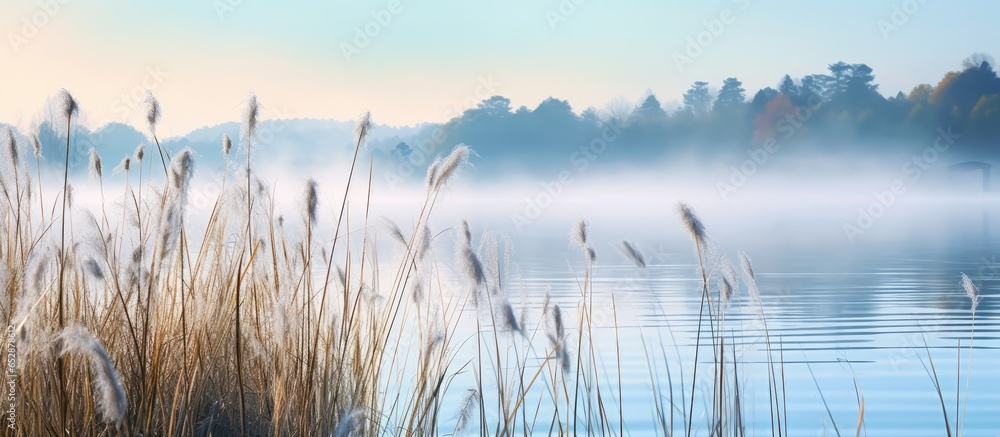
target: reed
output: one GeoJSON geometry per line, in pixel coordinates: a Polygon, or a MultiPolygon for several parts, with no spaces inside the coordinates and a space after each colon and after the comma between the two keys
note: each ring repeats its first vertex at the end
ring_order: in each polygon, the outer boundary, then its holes
{"type": "MultiPolygon", "coordinates": [[[[91,184],[100,184],[103,220],[78,205],[74,212],[70,167],[72,126],[80,108],[70,94],[62,90],[55,100],[57,121],[67,129],[62,192],[50,205],[41,199],[41,190],[60,181],[32,180],[15,135],[0,136],[7,161],[0,164],[21,170],[4,172],[4,198],[0,201],[0,284],[6,285],[2,311],[13,322],[18,343],[18,435],[638,435],[646,430],[628,428],[622,360],[626,328],[638,328],[646,357],[658,431],[666,435],[749,435],[748,425],[769,419],[772,435],[789,435],[782,349],[773,349],[752,260],[742,253],[731,263],[710,238],[703,222],[689,205],[676,207],[682,228],[691,236],[698,267],[697,290],[701,298],[692,361],[683,362],[678,340],[648,337],[642,326],[627,326],[622,317],[622,296],[594,289],[617,270],[605,269],[595,247],[601,247],[603,229],[582,219],[570,226],[571,268],[577,288],[533,297],[536,287],[520,281],[512,262],[513,240],[492,230],[461,221],[450,229],[433,229],[430,221],[441,194],[476,154],[465,144],[438,158],[428,168],[416,219],[402,228],[391,222],[375,227],[369,220],[374,164],[365,162],[364,148],[375,127],[368,112],[358,118],[350,170],[331,218],[324,217],[325,189],[313,179],[306,179],[300,191],[301,231],[288,225],[269,188],[252,166],[261,107],[252,93],[244,105],[240,141],[246,152],[246,181],[226,185],[206,210],[203,226],[192,225],[190,203],[196,191],[194,150],[165,151],[156,138],[160,104],[149,94],[146,102],[146,122],[164,169],[164,179],[150,177],[143,144],[106,174],[98,151],[90,151],[91,184]],[[770,417],[753,418],[746,406],[748,378],[752,377],[736,348],[754,331],[732,321],[733,313],[751,309],[763,324],[770,417]],[[376,228],[384,229],[394,243],[386,253],[378,244],[376,228]],[[104,179],[125,178],[123,190],[108,190],[105,200],[104,179]],[[39,215],[28,192],[39,192],[39,215]],[[710,390],[698,391],[698,381],[710,381],[710,390]],[[600,333],[613,332],[613,346],[600,333]],[[361,194],[362,204],[347,199],[361,194]]],[[[646,258],[637,244],[623,240],[619,245],[622,261],[645,273],[653,271],[655,260],[646,258]]],[[[933,375],[949,433],[962,434],[964,410],[951,425],[932,361],[928,373],[933,375]]],[[[979,292],[966,275],[961,282],[975,315],[979,292]]],[[[229,136],[222,138],[222,154],[227,166],[234,146],[229,136]]],[[[37,167],[43,146],[37,135],[31,138],[37,167]]],[[[864,420],[864,397],[857,387],[860,431],[864,420]]],[[[667,331],[673,337],[670,318],[663,310],[667,331]]],[[[972,369],[966,371],[966,402],[972,369]]]]}

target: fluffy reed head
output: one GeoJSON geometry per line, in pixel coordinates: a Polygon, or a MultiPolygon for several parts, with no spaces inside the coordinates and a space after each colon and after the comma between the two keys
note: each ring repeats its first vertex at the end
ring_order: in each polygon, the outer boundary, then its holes
{"type": "Polygon", "coordinates": [[[398,225],[394,222],[387,218],[383,217],[387,227],[389,229],[390,235],[394,240],[403,246],[405,246],[408,244],[406,239],[398,225]]]}
{"type": "Polygon", "coordinates": [[[86,259],[83,264],[84,270],[88,274],[95,279],[99,280],[103,280],[105,277],[104,272],[97,260],[92,257],[86,259]]]}
{"type": "Polygon", "coordinates": [[[740,262],[744,275],[744,281],[747,287],[747,293],[753,303],[759,307],[761,303],[760,298],[759,290],[756,284],[754,271],[750,260],[745,253],[741,252],[739,254],[740,262]]]}
{"type": "Polygon", "coordinates": [[[686,203],[679,202],[677,206],[678,212],[681,216],[681,220],[692,239],[698,244],[704,246],[707,236],[705,228],[699,217],[694,212],[686,203]]]}
{"type": "Polygon", "coordinates": [[[126,173],[130,171],[131,161],[131,157],[127,154],[114,169],[115,172],[126,172],[126,173]]]}
{"type": "Polygon", "coordinates": [[[174,188],[180,190],[183,194],[188,190],[191,178],[193,177],[195,163],[192,148],[186,147],[172,159],[170,166],[170,178],[174,188]]]}
{"type": "Polygon", "coordinates": [[[256,96],[253,92],[250,92],[246,101],[243,112],[242,134],[248,145],[252,142],[252,139],[256,136],[259,112],[259,103],[256,96]]]}
{"type": "Polygon", "coordinates": [[[62,346],[61,354],[78,353],[87,357],[91,363],[97,388],[98,404],[99,409],[105,421],[117,424],[121,422],[125,415],[127,407],[127,401],[125,392],[120,382],[109,355],[101,343],[92,336],[90,332],[80,326],[70,326],[63,330],[59,336],[62,346]]]}
{"type": "Polygon", "coordinates": [[[224,157],[228,158],[230,154],[232,147],[232,141],[228,134],[223,134],[223,145],[222,149],[224,157]]]}
{"type": "Polygon", "coordinates": [[[433,186],[436,191],[446,185],[451,178],[455,175],[462,164],[468,163],[468,158],[472,152],[470,148],[463,144],[459,144],[448,157],[444,159],[436,169],[433,186]]]}
{"type": "Polygon", "coordinates": [[[151,134],[156,135],[156,127],[162,115],[160,104],[151,91],[146,90],[142,103],[142,106],[148,128],[151,134]]]}
{"type": "Polygon", "coordinates": [[[65,191],[64,195],[66,199],[67,207],[71,209],[73,208],[74,200],[73,184],[66,184],[65,191]]]}
{"type": "Polygon", "coordinates": [[[574,226],[571,230],[570,237],[571,237],[571,241],[581,247],[586,247],[588,244],[588,234],[587,230],[588,224],[584,219],[580,219],[574,226]]]}
{"type": "Polygon", "coordinates": [[[575,224],[570,233],[570,239],[573,244],[581,248],[587,261],[590,263],[596,262],[596,253],[592,246],[589,244],[588,233],[588,223],[582,219],[575,224]]]}
{"type": "Polygon", "coordinates": [[[359,118],[355,127],[354,136],[355,142],[358,147],[362,146],[369,135],[373,126],[370,111],[365,111],[359,118]]]}
{"type": "Polygon", "coordinates": [[[622,241],[619,246],[620,249],[627,258],[638,268],[643,269],[647,266],[643,256],[639,250],[631,243],[627,241],[622,241]]]}
{"type": "Polygon", "coordinates": [[[79,110],[79,106],[77,102],[70,92],[65,89],[60,89],[57,93],[54,99],[55,108],[63,118],[63,122],[68,123],[74,115],[78,114],[79,110]]]}
{"type": "Polygon", "coordinates": [[[980,299],[977,286],[973,282],[964,272],[960,275],[962,276],[961,283],[967,295],[972,301],[971,309],[974,313],[978,305],[980,299]]]}
{"type": "Polygon", "coordinates": [[[19,154],[16,138],[13,132],[10,127],[5,127],[5,136],[4,141],[5,145],[10,157],[12,164],[16,167],[19,160],[20,159],[19,154]]]}
{"type": "Polygon", "coordinates": [[[750,260],[747,255],[743,252],[739,252],[738,256],[739,256],[741,266],[744,273],[750,280],[755,280],[755,274],[750,260]]]}
{"type": "Polygon", "coordinates": [[[457,264],[463,272],[468,280],[473,283],[474,296],[474,303],[478,302],[478,293],[479,289],[486,281],[485,274],[481,263],[477,255],[472,251],[471,244],[471,232],[467,221],[462,220],[459,225],[459,230],[458,247],[456,252],[457,258],[457,264]]]}
{"type": "Polygon", "coordinates": [[[729,302],[737,290],[736,273],[735,268],[729,260],[725,260],[718,275],[720,293],[720,297],[723,302],[729,302]]]}
{"type": "Polygon", "coordinates": [[[561,339],[565,338],[565,329],[562,317],[561,309],[558,304],[554,304],[552,308],[552,319],[553,333],[556,338],[561,339]]]}
{"type": "Polygon", "coordinates": [[[41,158],[42,145],[40,140],[37,134],[32,134],[31,139],[34,156],[36,158],[41,158]]]}
{"type": "Polygon", "coordinates": [[[143,144],[139,144],[136,148],[133,153],[134,158],[140,165],[144,157],[144,153],[145,145],[143,144]]]}
{"type": "Polygon", "coordinates": [[[416,245],[417,243],[416,252],[416,256],[419,261],[425,259],[430,250],[432,237],[431,236],[431,231],[427,225],[424,226],[417,236],[416,245]]]}
{"type": "Polygon", "coordinates": [[[463,219],[459,224],[459,243],[461,247],[467,247],[471,249],[471,231],[469,225],[467,221],[463,219]]]}
{"type": "Polygon", "coordinates": [[[425,181],[425,185],[428,190],[432,190],[434,187],[440,165],[441,165],[442,160],[440,156],[437,156],[434,160],[429,166],[427,170],[425,181]]]}
{"type": "Polygon", "coordinates": [[[524,333],[515,315],[512,307],[508,302],[504,302],[499,308],[498,321],[503,331],[518,333],[523,335],[524,333]]]}
{"type": "Polygon", "coordinates": [[[317,220],[318,196],[318,183],[313,179],[311,178],[306,181],[303,203],[303,217],[305,220],[307,226],[315,225],[317,220]]]}
{"type": "Polygon", "coordinates": [[[558,304],[554,304],[549,313],[551,314],[549,323],[546,324],[546,335],[551,344],[556,362],[559,363],[561,368],[564,373],[568,373],[570,369],[570,364],[568,351],[566,347],[566,334],[561,309],[558,304]]]}
{"type": "Polygon", "coordinates": [[[460,408],[454,434],[458,435],[463,433],[468,429],[470,424],[474,418],[473,411],[477,410],[479,406],[480,400],[479,392],[475,389],[468,389],[460,408]]]}
{"type": "Polygon", "coordinates": [[[89,175],[91,180],[97,179],[101,179],[103,175],[103,170],[101,158],[95,148],[91,148],[89,152],[89,175]]]}

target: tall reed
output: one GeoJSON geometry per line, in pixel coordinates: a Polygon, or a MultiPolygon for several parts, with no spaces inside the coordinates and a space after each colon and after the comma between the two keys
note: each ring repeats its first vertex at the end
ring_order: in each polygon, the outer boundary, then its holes
{"type": "MultiPolygon", "coordinates": [[[[301,230],[286,223],[272,192],[252,166],[257,149],[258,100],[251,93],[242,116],[241,142],[246,147],[246,182],[226,185],[205,211],[204,224],[189,219],[196,154],[190,148],[171,155],[155,138],[160,106],[149,96],[148,128],[164,165],[163,181],[148,176],[145,146],[139,145],[115,170],[124,174],[124,190],[103,192],[106,173],[96,149],[89,165],[100,185],[103,220],[78,205],[74,212],[70,169],[76,101],[63,90],[54,102],[59,109],[56,122],[67,127],[61,197],[50,200],[52,215],[21,214],[21,198],[33,187],[28,174],[18,171],[13,181],[15,194],[0,199],[0,223],[6,238],[0,252],[0,282],[9,290],[3,311],[15,321],[19,427],[12,435],[641,435],[646,430],[630,428],[622,362],[628,329],[637,328],[647,358],[656,430],[668,434],[746,435],[753,420],[770,420],[772,435],[789,435],[782,349],[773,350],[756,272],[744,253],[736,266],[710,240],[703,222],[689,205],[677,205],[682,226],[694,242],[700,300],[692,362],[683,362],[678,340],[651,339],[639,327],[624,322],[621,289],[605,290],[606,278],[619,270],[605,269],[595,247],[600,247],[602,229],[583,220],[572,224],[570,271],[576,278],[576,290],[549,293],[520,278],[512,261],[513,239],[463,220],[450,229],[436,229],[432,222],[438,199],[475,154],[466,144],[435,159],[424,176],[423,199],[404,228],[389,222],[388,235],[395,243],[387,253],[370,221],[375,166],[363,150],[375,128],[367,112],[357,122],[352,159],[331,217],[324,216],[325,190],[315,179],[307,178],[301,188],[301,230]],[[748,367],[736,349],[752,331],[732,320],[742,310],[741,289],[763,326],[770,417],[751,418],[747,408],[748,367]],[[712,391],[698,392],[699,374],[712,391]],[[695,410],[705,406],[703,430],[695,410]],[[613,347],[599,333],[614,332],[613,347]],[[671,342],[677,359],[664,352],[671,342]],[[661,387],[661,372],[665,370],[667,387],[661,387]]],[[[626,241],[618,245],[635,271],[652,272],[659,260],[645,258],[638,245],[626,241]]],[[[966,275],[961,284],[972,301],[973,318],[979,294],[966,275]]],[[[5,154],[20,158],[17,140],[9,133],[5,154]]],[[[223,136],[221,152],[227,164],[233,140],[223,136]]],[[[936,382],[948,432],[952,432],[939,382],[936,382]]],[[[667,328],[661,332],[674,336],[672,316],[662,311],[667,328]]],[[[954,433],[965,430],[956,405],[954,433]]],[[[858,389],[860,430],[865,400],[858,389]]],[[[37,164],[43,145],[32,139],[37,164]]],[[[966,373],[967,402],[971,369],[966,373]]]]}

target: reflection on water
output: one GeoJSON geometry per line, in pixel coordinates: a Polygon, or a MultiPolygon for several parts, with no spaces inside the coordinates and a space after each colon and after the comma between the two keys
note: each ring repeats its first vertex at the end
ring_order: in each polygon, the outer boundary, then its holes
{"type": "MultiPolygon", "coordinates": [[[[1000,323],[994,291],[1000,278],[1000,240],[990,237],[990,210],[981,205],[923,203],[893,211],[854,244],[846,243],[835,218],[808,219],[810,212],[781,212],[778,216],[798,215],[797,226],[766,236],[752,230],[767,224],[703,216],[711,232],[718,228],[717,253],[735,258],[735,250],[744,250],[753,258],[772,350],[780,351],[784,366],[790,435],[835,435],[823,402],[824,398],[841,433],[853,434],[858,418],[858,390],[864,395],[866,431],[871,435],[943,436],[944,420],[929,369],[928,353],[933,360],[953,427],[958,407],[967,435],[991,435],[1000,430],[1000,368],[1000,323]],[[980,287],[982,298],[973,318],[971,303],[959,283],[963,271],[980,287]],[[960,385],[964,403],[956,407],[956,390],[960,385]]],[[[644,435],[655,429],[650,370],[672,371],[675,402],[688,395],[690,381],[680,385],[680,375],[690,378],[698,319],[700,281],[691,243],[680,232],[680,225],[654,229],[631,229],[624,215],[611,224],[594,221],[593,238],[608,240],[598,246],[598,263],[593,277],[596,308],[610,308],[613,295],[617,313],[612,317],[598,310],[596,336],[607,349],[601,353],[610,374],[617,374],[615,336],[619,343],[625,423],[630,435],[644,435]],[[639,242],[649,265],[644,271],[633,267],[613,246],[621,237],[639,242]]],[[[555,301],[572,310],[580,299],[579,282],[583,270],[577,250],[568,247],[565,230],[536,230],[516,237],[518,273],[511,296],[517,306],[538,310],[544,290],[550,288],[555,301]]],[[[728,309],[725,321],[741,363],[748,428],[761,435],[771,433],[763,325],[745,293],[728,309]]],[[[695,420],[702,424],[700,435],[708,435],[697,406],[695,420]]]]}
{"type": "MultiPolygon", "coordinates": [[[[995,296],[1000,276],[1000,239],[991,234],[1000,201],[992,197],[958,200],[912,196],[900,200],[852,240],[845,235],[844,225],[856,223],[859,208],[871,201],[866,192],[860,199],[820,202],[821,194],[793,198],[788,203],[739,201],[722,204],[716,199],[692,203],[705,222],[717,253],[734,259],[738,249],[753,258],[770,344],[783,362],[790,435],[835,435],[824,401],[841,432],[850,434],[859,418],[856,387],[864,396],[866,429],[869,435],[940,436],[945,425],[932,379],[928,374],[929,354],[939,376],[950,423],[963,416],[966,435],[995,435],[1000,428],[996,405],[1000,405],[1000,316],[995,296]],[[984,296],[973,318],[969,302],[959,283],[961,273],[969,274],[984,296]],[[966,404],[956,405],[956,390],[960,387],[966,404]]],[[[442,264],[450,264],[453,238],[448,229],[461,217],[469,217],[477,240],[485,228],[511,234],[516,267],[507,288],[516,312],[526,308],[529,328],[536,327],[546,289],[574,321],[583,269],[579,250],[569,246],[567,231],[581,215],[589,220],[598,260],[593,274],[595,341],[601,360],[598,365],[612,388],[604,402],[616,412],[620,401],[628,435],[648,435],[655,429],[654,401],[672,398],[677,404],[674,430],[682,430],[683,403],[688,400],[698,318],[700,282],[693,248],[672,208],[674,201],[644,194],[578,202],[569,194],[523,228],[515,229],[509,217],[524,207],[518,196],[502,201],[483,193],[465,197],[459,188],[435,213],[430,227],[443,235],[434,247],[442,264]],[[649,266],[642,270],[633,267],[614,247],[623,239],[636,242],[649,266]],[[660,393],[652,392],[652,379],[659,379],[660,393]]],[[[742,290],[726,314],[727,332],[739,361],[747,425],[757,436],[770,434],[766,339],[758,313],[742,290]]],[[[441,415],[443,433],[452,430],[465,390],[475,386],[471,363],[478,363],[473,342],[462,342],[475,334],[473,322],[454,336],[461,345],[451,370],[463,369],[450,384],[441,415]]],[[[528,395],[543,435],[553,413],[545,398],[546,384],[538,383],[528,395]]],[[[711,384],[699,380],[694,431],[707,436],[704,413],[711,384]]],[[[536,367],[546,340],[541,335],[519,351],[536,367]]],[[[406,225],[416,209],[408,204],[396,210],[373,211],[371,216],[387,215],[406,225]]],[[[495,403],[484,386],[488,416],[496,420],[495,403]]],[[[278,210],[296,211],[291,195],[278,210]]],[[[190,222],[196,227],[204,220],[195,207],[190,222]]],[[[488,361],[481,367],[490,385],[488,361]]]]}

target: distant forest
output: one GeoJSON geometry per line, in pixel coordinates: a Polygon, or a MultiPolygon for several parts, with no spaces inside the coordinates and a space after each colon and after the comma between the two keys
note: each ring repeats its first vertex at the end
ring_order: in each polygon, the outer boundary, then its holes
{"type": "MultiPolygon", "coordinates": [[[[593,165],[632,167],[678,156],[716,163],[745,158],[759,148],[781,147],[777,160],[819,155],[848,161],[871,157],[911,156],[924,150],[946,131],[958,137],[945,160],[952,163],[965,160],[996,161],[1000,156],[1000,83],[992,57],[977,53],[965,59],[958,70],[945,74],[936,84],[918,84],[908,92],[886,97],[880,92],[873,69],[866,64],[832,63],[825,72],[795,78],[785,75],[772,86],[749,93],[738,78],[731,77],[718,84],[697,81],[684,93],[680,107],[665,109],[655,95],[649,94],[638,105],[619,99],[602,109],[574,110],[568,101],[549,97],[533,108],[513,108],[509,99],[493,95],[445,123],[406,127],[376,126],[367,150],[393,179],[419,179],[434,156],[446,153],[462,142],[475,150],[476,174],[486,177],[501,172],[553,174],[569,167],[579,172],[593,165]]],[[[288,167],[331,164],[349,159],[353,146],[353,122],[311,119],[274,119],[261,122],[265,134],[256,157],[288,167]],[[323,150],[320,155],[305,152],[323,150]]],[[[131,126],[113,122],[92,132],[80,125],[74,135],[70,164],[73,171],[85,171],[91,147],[110,161],[130,154],[140,142],[150,144],[151,138],[131,126]]],[[[166,152],[192,147],[198,154],[199,164],[215,168],[225,168],[220,150],[223,135],[239,138],[239,122],[229,122],[161,140],[166,152]]],[[[22,145],[31,144],[30,135],[37,135],[44,150],[60,151],[62,140],[46,121],[33,132],[22,134],[7,124],[22,145]]],[[[45,153],[51,157],[43,165],[62,165],[59,152],[45,153]]]]}
{"type": "Polygon", "coordinates": [[[683,107],[668,111],[652,93],[636,106],[618,104],[602,111],[591,107],[576,115],[568,101],[550,97],[533,109],[511,107],[509,98],[493,96],[443,125],[430,125],[413,138],[391,138],[384,140],[383,147],[403,159],[418,150],[439,150],[460,143],[470,144],[478,153],[502,159],[563,159],[574,150],[592,144],[617,151],[616,155],[631,158],[678,152],[713,154],[742,152],[748,147],[770,141],[794,145],[798,150],[853,154],[927,147],[942,128],[960,134],[964,154],[984,158],[1000,152],[1000,83],[991,56],[976,53],[963,61],[959,70],[947,73],[937,84],[918,84],[909,92],[887,97],[880,93],[874,70],[866,64],[830,63],[826,72],[795,78],[785,75],[774,85],[749,94],[737,77],[728,78],[713,92],[713,84],[697,81],[683,95],[683,107]],[[877,143],[880,150],[870,150],[877,143]]]}

